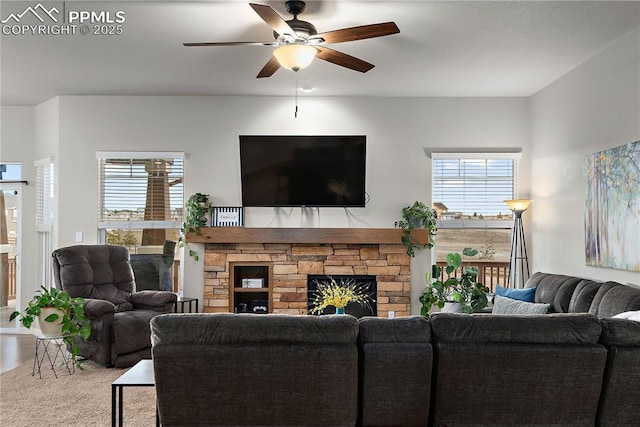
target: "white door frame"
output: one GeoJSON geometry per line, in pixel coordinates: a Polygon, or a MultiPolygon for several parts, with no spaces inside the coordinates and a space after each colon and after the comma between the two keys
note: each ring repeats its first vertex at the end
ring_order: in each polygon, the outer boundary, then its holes
{"type": "MultiPolygon", "coordinates": [[[[22,197],[23,189],[23,185],[19,183],[0,183],[0,191],[13,191],[17,192],[16,197],[18,211],[16,229],[16,310],[20,310],[22,306],[21,291],[21,265],[22,243],[23,227],[22,229],[23,215],[23,211],[22,207],[23,203],[22,197]]],[[[15,320],[10,327],[0,327],[0,333],[31,333],[23,327],[22,329],[19,321],[15,320]]]]}

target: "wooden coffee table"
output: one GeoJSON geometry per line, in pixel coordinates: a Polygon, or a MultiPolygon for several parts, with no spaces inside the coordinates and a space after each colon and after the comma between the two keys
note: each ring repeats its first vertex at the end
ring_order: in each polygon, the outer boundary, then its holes
{"type": "MultiPolygon", "coordinates": [[[[123,392],[125,387],[155,387],[155,380],[153,366],[153,361],[149,359],[145,359],[140,361],[112,383],[112,427],[116,427],[116,411],[118,415],[118,426],[123,426],[123,392]],[[116,400],[118,400],[117,411],[116,410],[116,400]]],[[[156,426],[159,427],[159,418],[156,405],[156,426]]]]}

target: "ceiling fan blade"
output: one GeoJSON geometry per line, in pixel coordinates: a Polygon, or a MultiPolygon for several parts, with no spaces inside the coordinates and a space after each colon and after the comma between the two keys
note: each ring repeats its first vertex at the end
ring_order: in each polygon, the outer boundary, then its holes
{"type": "Polygon", "coordinates": [[[387,22],[385,23],[373,24],[347,28],[327,32],[315,35],[311,38],[317,38],[321,37],[327,43],[338,43],[385,36],[401,32],[394,22],[387,22]]]}
{"type": "Polygon", "coordinates": [[[275,12],[270,6],[258,4],[250,3],[250,5],[254,10],[274,31],[280,35],[284,35],[286,34],[295,37],[296,33],[283,18],[275,12]]]}
{"type": "Polygon", "coordinates": [[[374,65],[362,60],[344,53],[322,46],[313,46],[319,51],[316,57],[323,60],[360,72],[365,73],[374,67],[374,65]]]}
{"type": "Polygon", "coordinates": [[[188,47],[197,46],[235,46],[242,45],[265,46],[273,46],[277,45],[277,42],[272,42],[210,42],[188,43],[183,43],[183,45],[188,47]]]}
{"type": "Polygon", "coordinates": [[[273,56],[271,58],[260,71],[257,76],[257,78],[263,78],[272,76],[280,67],[280,65],[277,59],[273,56]]]}

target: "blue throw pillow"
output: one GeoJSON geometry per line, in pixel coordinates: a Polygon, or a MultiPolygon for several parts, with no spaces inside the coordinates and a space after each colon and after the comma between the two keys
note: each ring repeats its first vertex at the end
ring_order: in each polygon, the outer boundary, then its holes
{"type": "Polygon", "coordinates": [[[505,288],[501,286],[497,285],[495,291],[496,295],[517,300],[528,302],[534,302],[535,296],[536,288],[517,289],[505,288]]]}

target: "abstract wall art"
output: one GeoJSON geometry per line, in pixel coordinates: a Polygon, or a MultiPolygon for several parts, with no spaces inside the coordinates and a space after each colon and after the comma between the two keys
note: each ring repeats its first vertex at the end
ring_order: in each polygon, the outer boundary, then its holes
{"type": "Polygon", "coordinates": [[[640,271],[640,140],[625,145],[585,156],[583,164],[586,183],[585,218],[585,246],[586,264],[590,266],[605,267],[636,271],[640,271]]]}

